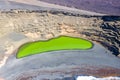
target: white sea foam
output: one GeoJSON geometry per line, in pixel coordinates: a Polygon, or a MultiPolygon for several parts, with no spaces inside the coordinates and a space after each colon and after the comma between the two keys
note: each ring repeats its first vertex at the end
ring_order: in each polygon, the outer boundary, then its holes
{"type": "Polygon", "coordinates": [[[120,80],[120,77],[108,77],[102,78],[98,78],[91,76],[79,76],[75,79],[78,80],[120,80]]]}

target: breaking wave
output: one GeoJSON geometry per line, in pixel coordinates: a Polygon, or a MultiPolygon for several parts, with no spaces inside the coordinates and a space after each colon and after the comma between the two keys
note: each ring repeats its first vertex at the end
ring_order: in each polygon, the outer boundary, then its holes
{"type": "Polygon", "coordinates": [[[77,75],[76,80],[120,80],[120,77],[111,77],[99,78],[92,76],[78,76],[77,75]]]}

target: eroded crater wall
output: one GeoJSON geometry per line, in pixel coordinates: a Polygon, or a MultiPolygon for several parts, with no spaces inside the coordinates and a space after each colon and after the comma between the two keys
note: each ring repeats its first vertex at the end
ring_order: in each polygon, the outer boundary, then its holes
{"type": "Polygon", "coordinates": [[[40,40],[44,40],[59,36],[60,35],[66,35],[78,37],[84,38],[89,40],[98,42],[104,46],[111,51],[114,55],[118,55],[120,52],[120,17],[113,19],[111,19],[115,17],[105,16],[98,16],[76,15],[67,13],[57,12],[37,11],[39,12],[35,11],[30,12],[28,11],[15,11],[11,12],[1,12],[0,15],[0,38],[1,38],[6,35],[12,33],[10,32],[14,32],[22,34],[29,38],[31,40],[35,40],[33,41],[40,40]],[[104,20],[107,19],[109,20],[104,20]]]}

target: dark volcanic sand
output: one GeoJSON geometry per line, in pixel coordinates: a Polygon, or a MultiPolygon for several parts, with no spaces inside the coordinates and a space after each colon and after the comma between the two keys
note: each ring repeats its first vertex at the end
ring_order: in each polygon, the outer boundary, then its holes
{"type": "Polygon", "coordinates": [[[38,1],[42,1],[55,4],[61,5],[65,6],[72,7],[79,9],[88,10],[88,11],[92,11],[96,12],[101,13],[112,15],[120,15],[120,0],[40,0],[38,1]]]}
{"type": "Polygon", "coordinates": [[[15,9],[26,9],[24,8],[32,10],[36,9],[37,10],[41,9],[39,6],[31,5],[21,3],[13,2],[9,1],[8,5],[5,1],[0,1],[0,10],[4,10],[15,9]]]}
{"type": "Polygon", "coordinates": [[[86,50],[66,50],[47,52],[42,54],[38,54],[26,57],[20,59],[16,59],[15,55],[11,55],[4,66],[0,68],[0,77],[4,78],[6,80],[74,80],[72,79],[63,79],[65,78],[74,76],[79,75],[87,75],[99,77],[117,76],[120,76],[120,63],[119,65],[120,59],[116,57],[113,55],[103,47],[101,45],[94,43],[94,45],[92,49],[86,50]]]}

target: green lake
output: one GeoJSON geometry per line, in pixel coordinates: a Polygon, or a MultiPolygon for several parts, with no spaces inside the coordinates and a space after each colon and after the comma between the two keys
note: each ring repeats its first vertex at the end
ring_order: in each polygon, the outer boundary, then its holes
{"type": "Polygon", "coordinates": [[[19,49],[16,56],[18,58],[20,58],[36,54],[40,54],[41,53],[53,51],[64,50],[86,50],[92,48],[93,44],[91,42],[84,39],[72,37],[66,36],[58,36],[60,37],[49,39],[51,40],[41,41],[31,42],[23,44],[19,49]]]}

